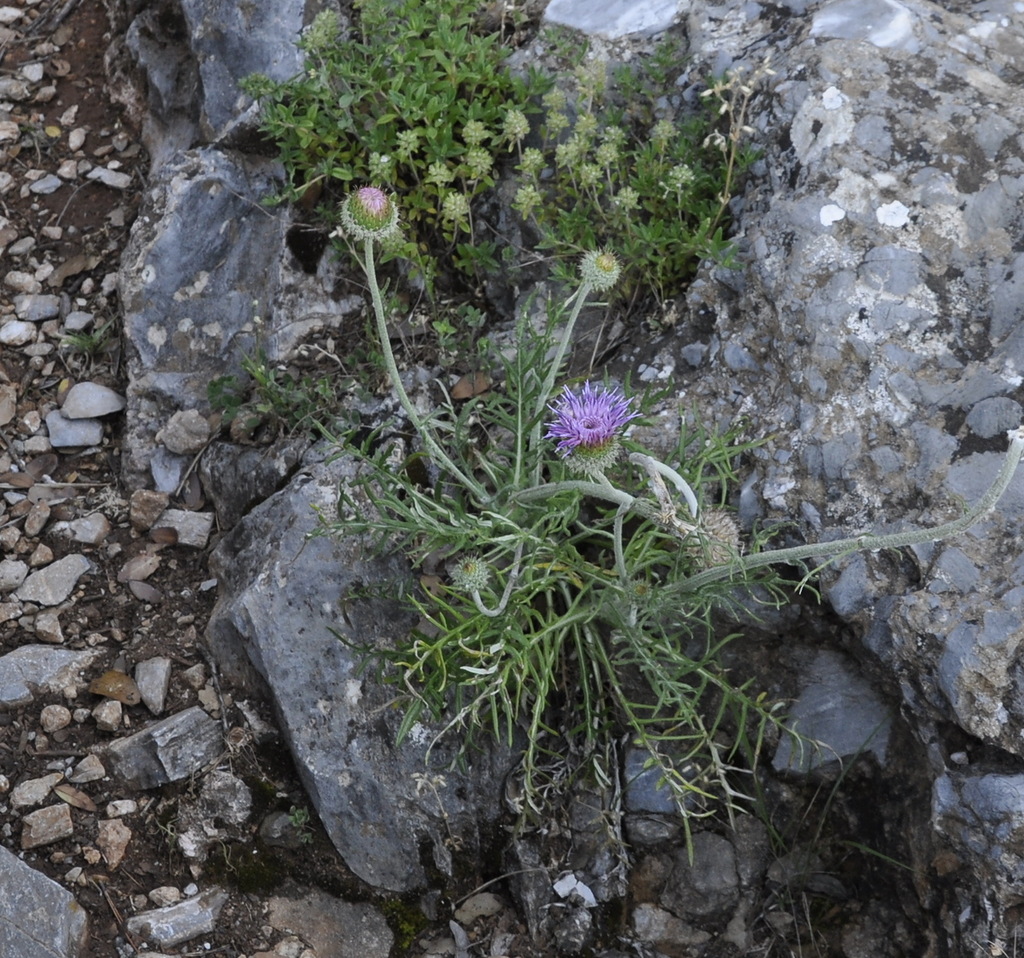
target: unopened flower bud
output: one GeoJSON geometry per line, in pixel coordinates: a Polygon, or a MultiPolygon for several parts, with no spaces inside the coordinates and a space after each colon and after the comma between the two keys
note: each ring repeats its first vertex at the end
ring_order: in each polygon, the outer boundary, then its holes
{"type": "Polygon", "coordinates": [[[603,292],[614,286],[620,275],[621,269],[617,259],[614,254],[606,251],[588,251],[583,257],[580,267],[581,279],[597,292],[603,292]]]}
{"type": "Polygon", "coordinates": [[[463,556],[450,567],[450,573],[453,585],[458,589],[472,593],[483,591],[489,583],[491,575],[489,567],[477,557],[471,556],[463,556]]]}
{"type": "Polygon", "coordinates": [[[356,239],[386,240],[398,233],[398,208],[389,195],[377,187],[364,187],[347,196],[341,207],[341,220],[344,231],[356,239]]]}

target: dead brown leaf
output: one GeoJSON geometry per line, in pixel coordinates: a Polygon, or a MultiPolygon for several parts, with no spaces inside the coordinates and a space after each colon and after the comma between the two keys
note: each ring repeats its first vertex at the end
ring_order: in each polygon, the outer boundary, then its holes
{"type": "Polygon", "coordinates": [[[119,701],[127,705],[137,705],[141,700],[141,694],[134,680],[125,673],[115,670],[109,670],[91,682],[88,688],[89,692],[119,701]]]}
{"type": "Polygon", "coordinates": [[[88,812],[97,812],[97,807],[90,797],[83,792],[68,784],[62,784],[54,787],[53,792],[64,801],[72,806],[88,812]]]}
{"type": "Polygon", "coordinates": [[[451,397],[455,400],[462,400],[474,397],[487,391],[491,385],[491,380],[484,372],[476,371],[462,376],[451,390],[451,397]]]}

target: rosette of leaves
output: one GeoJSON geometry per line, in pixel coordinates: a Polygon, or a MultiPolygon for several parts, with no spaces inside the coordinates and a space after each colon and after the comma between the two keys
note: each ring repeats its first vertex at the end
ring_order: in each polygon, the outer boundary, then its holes
{"type": "Polygon", "coordinates": [[[508,109],[528,109],[529,98],[544,85],[537,74],[515,77],[504,67],[508,52],[499,35],[481,26],[478,4],[469,0],[441,0],[427,5],[417,0],[362,0],[352,32],[343,34],[337,15],[329,10],[319,14],[299,42],[306,59],[304,72],[282,83],[257,74],[243,80],[243,90],[261,102],[263,131],[278,145],[289,183],[281,198],[319,207],[329,222],[335,202],[353,186],[370,184],[392,190],[401,197],[405,240],[384,253],[399,254],[417,264],[429,278],[435,273],[438,255],[472,270],[493,260],[493,249],[482,241],[473,242],[473,200],[494,184],[494,164],[509,146],[503,126],[508,109]]]}

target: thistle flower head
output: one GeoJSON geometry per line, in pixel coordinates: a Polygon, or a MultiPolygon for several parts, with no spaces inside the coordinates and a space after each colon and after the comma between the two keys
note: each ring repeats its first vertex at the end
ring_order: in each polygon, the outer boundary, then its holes
{"type": "Polygon", "coordinates": [[[488,566],[478,557],[470,555],[465,555],[456,560],[449,568],[453,585],[458,589],[469,592],[479,592],[485,589],[489,583],[491,574],[488,566]]]}
{"type": "Polygon", "coordinates": [[[602,292],[612,288],[618,279],[621,271],[619,263],[614,254],[606,251],[590,251],[584,254],[580,266],[580,274],[583,281],[588,284],[593,291],[602,292]]]}
{"type": "Polygon", "coordinates": [[[558,440],[557,449],[573,468],[588,474],[600,473],[613,463],[619,451],[618,434],[626,424],[640,414],[630,411],[631,399],[627,398],[616,388],[596,387],[587,381],[578,395],[566,386],[562,394],[549,408],[555,415],[554,421],[548,424],[547,438],[558,440]]]}
{"type": "Polygon", "coordinates": [[[342,203],[340,214],[343,230],[355,239],[387,240],[398,233],[398,208],[390,196],[378,187],[363,187],[348,196],[342,203]]]}

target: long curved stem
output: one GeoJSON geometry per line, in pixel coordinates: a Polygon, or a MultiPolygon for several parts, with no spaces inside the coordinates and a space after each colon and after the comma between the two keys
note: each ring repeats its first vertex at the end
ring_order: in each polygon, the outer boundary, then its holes
{"type": "Polygon", "coordinates": [[[402,383],[390,342],[383,303],[376,276],[372,239],[366,239],[363,265],[369,286],[378,335],[386,367],[394,388],[406,414],[421,438],[428,452],[438,465],[450,472],[465,488],[469,490],[482,502],[489,499],[482,485],[462,471],[440,447],[426,423],[420,417],[402,383]]]}
{"type": "Polygon", "coordinates": [[[846,553],[900,548],[944,539],[964,532],[993,509],[1008,487],[1024,452],[1024,426],[1009,432],[1010,444],[1003,465],[991,486],[976,504],[959,518],[933,528],[880,535],[867,534],[743,556],[723,565],[711,568],[667,587],[671,592],[693,592],[711,583],[769,565],[794,563],[809,559],[830,559],[846,553]]]}

